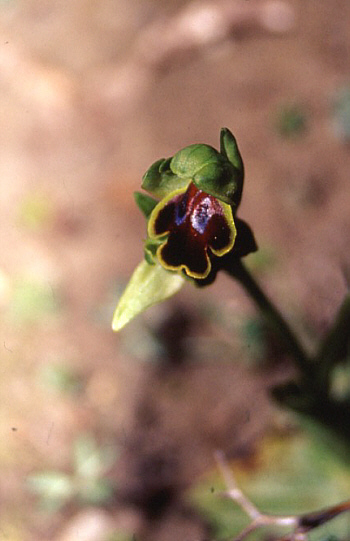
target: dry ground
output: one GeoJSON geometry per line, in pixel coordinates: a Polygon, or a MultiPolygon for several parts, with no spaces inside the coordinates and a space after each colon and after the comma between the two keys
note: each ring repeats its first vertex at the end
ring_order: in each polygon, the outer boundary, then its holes
{"type": "Polygon", "coordinates": [[[217,145],[220,126],[227,126],[236,134],[246,165],[246,184],[240,215],[252,225],[263,255],[255,265],[260,279],[309,345],[313,336],[326,330],[345,292],[349,275],[350,197],[350,149],[335,120],[334,104],[338,91],[349,82],[350,50],[350,3],[346,0],[294,0],[284,4],[250,0],[210,3],[223,12],[230,7],[231,24],[215,23],[212,10],[198,27],[207,29],[193,42],[181,25],[202,16],[200,5],[174,1],[104,0],[8,0],[0,3],[0,82],[2,130],[0,136],[0,232],[2,249],[0,265],[1,341],[0,477],[1,519],[0,532],[4,539],[34,541],[41,539],[72,540],[78,528],[91,522],[101,528],[85,538],[104,541],[108,529],[118,528],[154,541],[205,539],[206,525],[179,501],[181,491],[212,463],[212,451],[219,446],[234,456],[249,453],[262,433],[274,423],[274,413],[265,388],[281,376],[281,367],[253,374],[244,362],[250,344],[237,341],[234,332],[253,309],[239,288],[223,276],[207,291],[185,290],[175,302],[150,312],[116,337],[111,332],[110,319],[118,293],[142,255],[143,221],[133,203],[132,192],[138,188],[143,171],[154,161],[196,141],[217,145]],[[92,432],[102,445],[117,444],[121,457],[110,474],[122,491],[108,510],[71,506],[51,516],[41,512],[24,481],[29,474],[44,469],[70,469],[72,440],[82,432],[92,432]],[[177,327],[179,313],[188,317],[184,365],[167,367],[159,359],[159,339],[153,338],[166,318],[177,327]],[[80,390],[74,393],[54,392],[43,375],[47,367],[60,365],[78,375],[80,390]],[[304,113],[305,131],[289,138],[281,135],[276,127],[286,107],[293,106],[304,113]],[[148,520],[156,508],[163,520],[148,520]],[[233,345],[236,363],[226,344],[233,345]],[[266,6],[270,20],[262,15],[266,6]]]}

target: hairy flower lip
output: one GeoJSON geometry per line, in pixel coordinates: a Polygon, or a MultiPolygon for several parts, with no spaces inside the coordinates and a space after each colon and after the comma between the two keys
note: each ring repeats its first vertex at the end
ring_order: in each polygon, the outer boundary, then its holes
{"type": "Polygon", "coordinates": [[[226,254],[233,248],[236,237],[236,228],[234,222],[232,210],[230,206],[211,195],[199,189],[190,181],[186,187],[175,190],[162,199],[155,207],[152,212],[148,224],[148,234],[150,239],[158,239],[163,236],[167,235],[157,250],[156,254],[159,261],[165,269],[173,271],[184,271],[187,276],[197,279],[205,279],[211,271],[211,263],[210,254],[220,257],[226,254]]]}

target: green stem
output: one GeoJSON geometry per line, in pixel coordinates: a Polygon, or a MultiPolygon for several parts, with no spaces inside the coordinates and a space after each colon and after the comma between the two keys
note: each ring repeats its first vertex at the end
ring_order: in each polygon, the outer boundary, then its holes
{"type": "Polygon", "coordinates": [[[268,298],[247,269],[239,259],[230,271],[226,271],[235,279],[238,280],[259,308],[269,326],[278,336],[285,347],[287,352],[291,354],[297,366],[305,376],[310,375],[310,365],[308,357],[302,346],[279,311],[268,298]]]}
{"type": "Polygon", "coordinates": [[[284,345],[286,350],[292,357],[304,380],[296,386],[291,385],[288,391],[288,384],[279,394],[278,400],[287,406],[303,415],[309,416],[330,430],[349,445],[350,441],[350,429],[343,419],[349,419],[350,411],[350,399],[338,401],[328,394],[330,374],[332,369],[336,363],[345,358],[348,352],[349,342],[350,316],[350,293],[346,296],[340,308],[332,327],[321,343],[316,356],[309,358],[302,346],[279,311],[272,303],[240,260],[234,262],[231,269],[225,271],[235,279],[239,281],[256,304],[266,321],[284,345]]]}

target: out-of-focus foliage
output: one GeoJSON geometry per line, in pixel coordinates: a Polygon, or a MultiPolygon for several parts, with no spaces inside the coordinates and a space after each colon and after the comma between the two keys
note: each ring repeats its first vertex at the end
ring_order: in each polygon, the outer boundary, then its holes
{"type": "Polygon", "coordinates": [[[257,317],[252,317],[245,320],[242,325],[242,337],[249,347],[249,358],[257,362],[261,361],[266,355],[266,327],[263,322],[261,318],[257,317]]]}
{"type": "Polygon", "coordinates": [[[275,122],[277,131],[282,137],[289,138],[294,138],[298,137],[302,135],[306,132],[307,126],[306,116],[301,106],[295,104],[290,105],[285,105],[278,111],[276,120],[275,122]]]}
{"type": "MultiPolygon", "coordinates": [[[[349,498],[350,476],[350,469],[344,468],[330,450],[326,449],[317,439],[313,439],[304,433],[287,437],[267,437],[255,456],[247,462],[237,462],[232,464],[236,480],[239,486],[262,512],[274,514],[300,514],[327,507],[349,498]]],[[[213,526],[216,539],[233,538],[249,523],[248,519],[232,500],[220,497],[220,492],[227,488],[216,471],[206,479],[193,490],[190,497],[210,521],[213,526]]],[[[321,540],[332,534],[344,540],[350,534],[350,517],[345,514],[314,531],[310,539],[321,540]]],[[[256,538],[261,540],[261,531],[256,538]]]]}
{"type": "MultiPolygon", "coordinates": [[[[128,533],[119,532],[115,532],[108,536],[105,541],[137,541],[135,537],[136,536],[132,536],[128,533]]],[[[336,540],[328,540],[331,541],[338,541],[336,540]]]]}
{"type": "Polygon", "coordinates": [[[261,273],[267,271],[271,271],[276,265],[278,260],[278,256],[275,250],[271,247],[265,245],[260,248],[256,252],[252,253],[247,261],[247,267],[253,272],[261,273]]]}
{"type": "Polygon", "coordinates": [[[56,362],[57,363],[49,363],[44,365],[39,372],[39,379],[42,384],[58,392],[63,392],[69,394],[75,394],[82,389],[82,382],[78,375],[74,372],[72,368],[65,364],[56,362]]]}
{"type": "Polygon", "coordinates": [[[333,110],[335,130],[339,137],[341,139],[346,142],[350,142],[350,86],[348,85],[341,88],[336,94],[334,101],[334,105],[333,110]]]}
{"type": "Polygon", "coordinates": [[[91,435],[85,434],[78,437],[74,443],[72,450],[72,473],[67,473],[60,471],[43,471],[29,476],[27,482],[29,489],[39,497],[41,506],[45,509],[51,511],[57,511],[68,503],[74,501],[80,504],[100,504],[107,503],[114,493],[114,488],[105,475],[116,459],[116,449],[112,446],[99,448],[91,435]]]}
{"type": "Polygon", "coordinates": [[[334,396],[340,399],[345,399],[349,397],[350,393],[350,354],[343,364],[338,365],[333,372],[332,383],[332,387],[331,389],[334,396]]]}
{"type": "Polygon", "coordinates": [[[44,193],[38,191],[34,191],[27,194],[22,200],[18,210],[18,214],[19,224],[26,229],[34,231],[40,230],[49,225],[53,218],[53,204],[49,197],[44,193]]]}
{"type": "Polygon", "coordinates": [[[57,313],[59,309],[59,303],[50,283],[30,277],[21,277],[13,282],[11,289],[11,295],[9,305],[9,315],[12,321],[16,324],[25,324],[43,321],[47,317],[51,316],[57,313]]]}

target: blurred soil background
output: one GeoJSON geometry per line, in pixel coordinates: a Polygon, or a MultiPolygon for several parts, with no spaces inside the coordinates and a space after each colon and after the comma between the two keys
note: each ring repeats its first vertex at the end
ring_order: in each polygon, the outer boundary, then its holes
{"type": "Polygon", "coordinates": [[[296,479],[294,497],[287,511],[293,513],[303,482],[309,507],[339,501],[349,490],[349,475],[336,465],[328,478],[322,457],[316,459],[295,418],[275,407],[269,396],[269,387],[290,375],[288,363],[276,346],[265,347],[255,309],[238,286],[222,275],[207,291],[187,287],[173,300],[149,311],[116,336],[111,331],[112,312],[126,282],[141,257],[145,226],[132,196],[149,164],[189,144],[202,141],[217,147],[220,127],[227,126],[236,135],[246,165],[246,183],[239,215],[251,224],[261,250],[246,261],[310,349],[329,326],[348,286],[350,221],[350,3],[346,0],[212,0],[207,2],[180,0],[2,0],[0,4],[0,93],[1,97],[0,170],[0,225],[1,393],[0,422],[0,539],[15,541],[177,541],[200,541],[233,535],[220,529],[214,451],[222,448],[238,467],[243,480],[262,471],[264,502],[280,501],[296,479]],[[216,478],[205,488],[207,511],[200,510],[191,491],[208,471],[216,478]],[[274,466],[281,476],[273,485],[274,466]]]}

